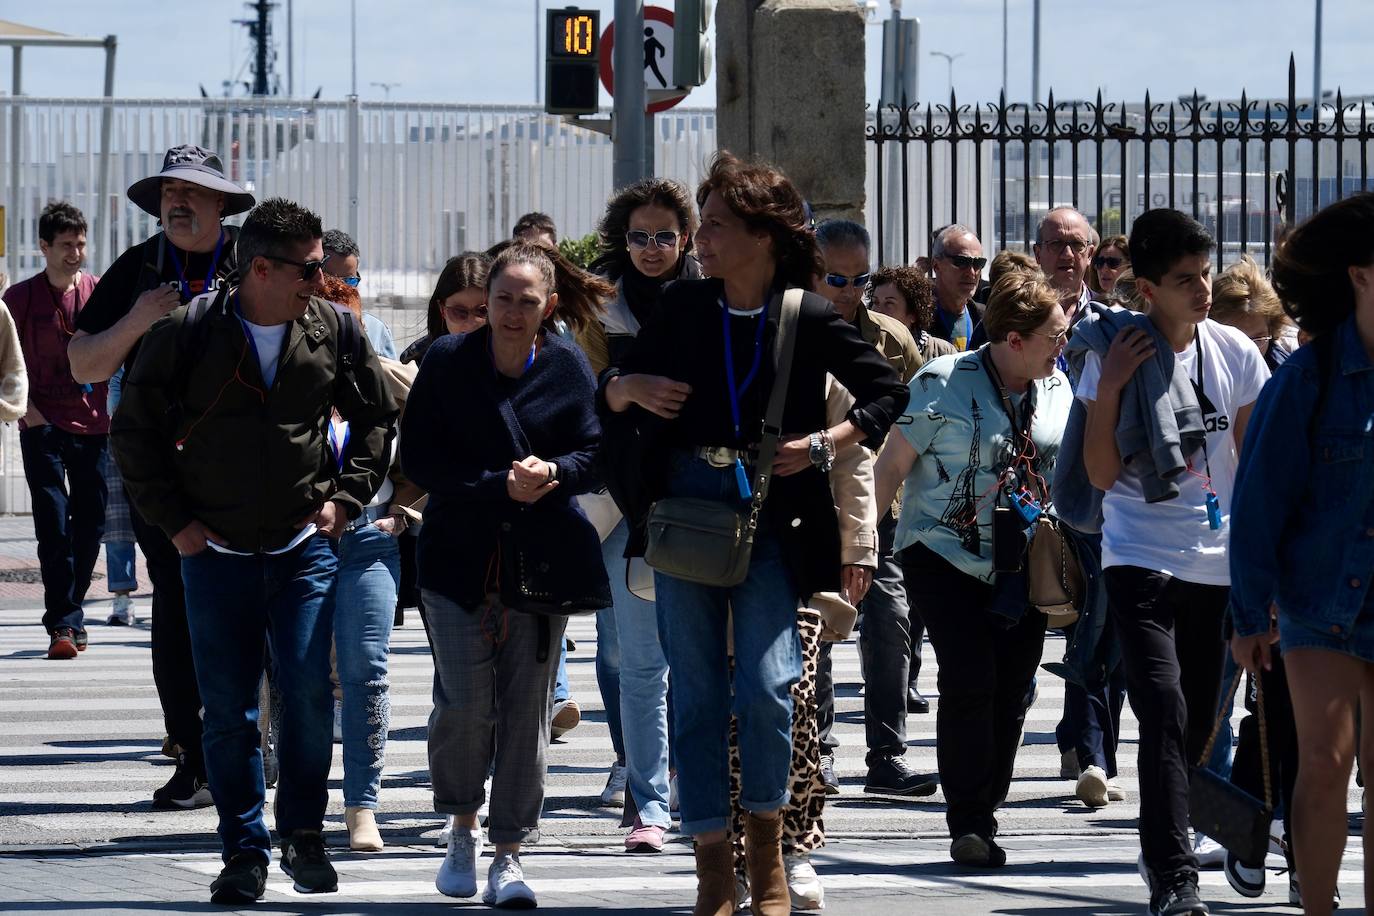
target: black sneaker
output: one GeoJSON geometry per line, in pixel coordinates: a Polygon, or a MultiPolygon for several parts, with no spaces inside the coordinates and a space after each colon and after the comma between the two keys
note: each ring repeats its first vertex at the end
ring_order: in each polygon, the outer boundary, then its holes
{"type": "Polygon", "coordinates": [[[826,795],[838,795],[841,791],[840,784],[834,772],[834,758],[830,755],[823,755],[820,759],[820,773],[826,795]]]}
{"type": "Polygon", "coordinates": [[[936,775],[919,774],[911,770],[902,756],[888,756],[880,758],[869,766],[864,789],[865,793],[884,794],[903,796],[928,796],[934,794],[939,784],[936,775]]]}
{"type": "Polygon", "coordinates": [[[264,896],[267,873],[267,866],[260,856],[252,853],[239,853],[231,858],[211,886],[211,903],[232,906],[253,902],[264,896]]]}
{"type": "Polygon", "coordinates": [[[337,875],[326,853],[324,843],[320,832],[311,830],[296,830],[282,845],[280,865],[284,873],[293,878],[295,890],[300,893],[314,893],[335,892],[337,888],[337,875]]]}
{"type": "Polygon", "coordinates": [[[78,651],[85,651],[88,646],[88,632],[83,628],[75,631],[74,636],[74,642],[78,651]]]}
{"type": "Polygon", "coordinates": [[[153,793],[153,808],[160,810],[180,810],[206,807],[213,804],[213,798],[204,776],[195,773],[187,763],[185,753],[179,756],[175,772],[165,785],[153,793]]]}
{"type": "Polygon", "coordinates": [[[1206,904],[1202,902],[1198,894],[1197,878],[1193,875],[1183,874],[1161,884],[1151,897],[1149,912],[1152,916],[1196,916],[1210,912],[1206,904]]]}

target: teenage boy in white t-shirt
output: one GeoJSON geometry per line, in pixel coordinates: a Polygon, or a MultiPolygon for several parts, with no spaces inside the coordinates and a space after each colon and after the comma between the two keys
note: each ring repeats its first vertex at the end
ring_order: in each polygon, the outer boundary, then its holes
{"type": "Polygon", "coordinates": [[[1189,845],[1188,818],[1189,765],[1199,758],[1216,713],[1224,649],[1222,622],[1229,592],[1227,549],[1231,494],[1240,446],[1253,404],[1269,374],[1255,347],[1242,332],[1207,319],[1211,303],[1211,238],[1201,225],[1178,210],[1154,209],[1135,220],[1129,242],[1133,269],[1157,337],[1138,327],[1126,328],[1115,338],[1104,359],[1089,352],[1077,392],[1087,408],[1083,455],[1090,481],[1104,493],[1103,562],[1109,605],[1120,636],[1130,701],[1139,722],[1140,837],[1151,890],[1150,913],[1165,916],[1209,912],[1198,896],[1197,863],[1189,845]],[[1155,357],[1155,340],[1167,341],[1177,362],[1191,377],[1206,428],[1205,447],[1190,457],[1188,471],[1175,479],[1179,496],[1162,502],[1146,503],[1139,476],[1123,464],[1116,440],[1123,391],[1139,366],[1155,357]]]}

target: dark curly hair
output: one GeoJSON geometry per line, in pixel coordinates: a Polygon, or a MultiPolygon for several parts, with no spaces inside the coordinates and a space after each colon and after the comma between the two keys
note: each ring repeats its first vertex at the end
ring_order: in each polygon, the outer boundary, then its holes
{"type": "Polygon", "coordinates": [[[676,214],[679,232],[689,238],[684,255],[692,249],[691,239],[698,225],[695,207],[688,189],[678,181],[662,178],[648,178],[627,186],[610,199],[597,231],[601,252],[592,269],[601,271],[613,281],[621,279],[630,261],[626,239],[631,214],[641,206],[658,205],[676,214]]]}
{"type": "Polygon", "coordinates": [[[908,264],[881,268],[872,275],[869,289],[875,293],[881,286],[892,284],[906,303],[908,311],[913,317],[911,327],[917,331],[929,331],[934,315],[934,285],[917,267],[908,264]]]}
{"type": "Polygon", "coordinates": [[[719,194],[727,206],[750,230],[767,232],[772,239],[778,277],[786,286],[811,290],[816,277],[824,273],[824,265],[814,233],[810,229],[809,212],[801,194],[792,182],[779,169],[757,162],[748,162],[723,149],[716,154],[696,194],[698,207],[703,207],[711,193],[719,194]]]}
{"type": "Polygon", "coordinates": [[[1319,211],[1295,228],[1279,245],[1271,267],[1272,284],[1283,304],[1284,309],[1302,331],[1315,338],[1338,327],[1355,310],[1355,293],[1347,268],[1374,264],[1374,193],[1365,192],[1352,195],[1319,211]]]}
{"type": "Polygon", "coordinates": [[[448,328],[443,318],[442,303],[453,294],[469,288],[486,289],[490,258],[481,252],[467,251],[450,258],[440,273],[427,307],[426,328],[431,339],[436,339],[448,333],[448,328]]]}

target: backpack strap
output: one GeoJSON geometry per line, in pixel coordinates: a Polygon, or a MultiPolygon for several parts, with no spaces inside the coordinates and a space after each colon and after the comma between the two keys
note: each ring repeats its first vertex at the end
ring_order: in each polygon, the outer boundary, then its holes
{"type": "Polygon", "coordinates": [[[338,335],[338,349],[337,354],[339,373],[357,389],[356,370],[364,358],[360,322],[348,308],[340,304],[331,302],[337,316],[339,328],[338,335]]]}
{"type": "Polygon", "coordinates": [[[204,317],[213,308],[225,313],[230,292],[229,285],[223,284],[214,296],[203,294],[196,297],[186,306],[186,312],[176,332],[176,347],[172,377],[172,396],[169,408],[175,426],[179,427],[183,412],[183,399],[188,386],[192,367],[201,361],[208,338],[208,330],[204,317]]]}
{"type": "Polygon", "coordinates": [[[147,239],[140,247],[140,267],[133,294],[135,299],[144,292],[155,287],[160,283],[165,260],[166,237],[164,232],[160,231],[147,239]]]}

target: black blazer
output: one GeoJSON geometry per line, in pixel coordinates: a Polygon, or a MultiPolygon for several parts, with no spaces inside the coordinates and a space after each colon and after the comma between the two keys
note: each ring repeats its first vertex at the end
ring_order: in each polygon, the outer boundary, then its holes
{"type": "MultiPolygon", "coordinates": [[[[596,398],[603,424],[605,476],[633,529],[626,555],[641,555],[645,544],[644,522],[652,502],[666,495],[668,455],[673,448],[758,444],[763,411],[776,373],[771,360],[778,325],[771,317],[763,333],[764,359],[749,403],[743,405],[743,442],[730,442],[730,406],[723,393],[724,365],[721,307],[723,283],[715,279],[679,281],[666,290],[649,324],[643,328],[618,369],[621,373],[662,375],[690,384],[694,390],[678,419],[667,421],[633,405],[625,413],[613,414],[605,404],[604,385],[614,373],[606,372],[596,398]]],[[[822,297],[809,292],[803,296],[793,365],[783,415],[783,437],[802,436],[826,428],[826,373],[833,374],[856,399],[848,418],[864,431],[867,446],[876,449],[906,405],[910,393],[890,364],[822,297]]],[[[761,521],[779,537],[803,597],[818,591],[838,591],[840,576],[840,543],[835,506],[827,477],[813,466],[792,476],[773,478],[761,521]]]]}

